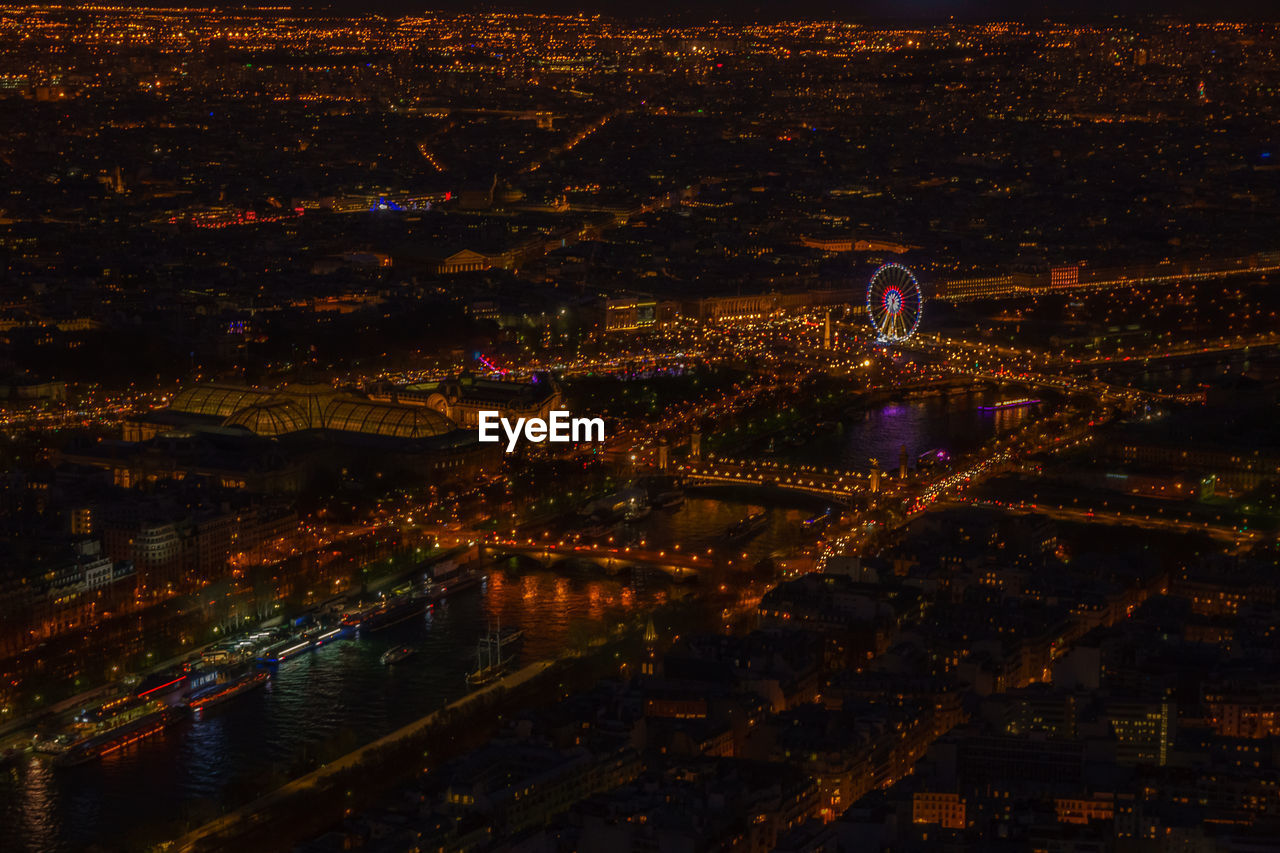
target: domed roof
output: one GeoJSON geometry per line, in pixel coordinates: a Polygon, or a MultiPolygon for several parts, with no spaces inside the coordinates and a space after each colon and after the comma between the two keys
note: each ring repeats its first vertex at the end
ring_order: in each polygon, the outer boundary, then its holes
{"type": "Polygon", "coordinates": [[[215,416],[225,418],[253,402],[267,399],[273,395],[272,391],[237,385],[212,383],[195,385],[176,393],[168,408],[182,413],[215,416]]]}
{"type": "Polygon", "coordinates": [[[330,403],[325,412],[325,428],[339,431],[404,438],[422,438],[444,435],[456,429],[455,423],[435,410],[423,407],[391,404],[339,398],[330,403]]]}
{"type": "Polygon", "coordinates": [[[293,384],[277,391],[226,384],[202,384],[185,389],[175,395],[169,409],[182,415],[197,415],[220,418],[223,427],[240,427],[259,436],[270,437],[316,429],[411,439],[444,436],[458,429],[457,425],[442,413],[428,407],[374,402],[322,384],[293,384]]]}
{"type": "Polygon", "coordinates": [[[307,418],[288,400],[259,400],[235,412],[224,421],[224,426],[241,426],[260,436],[276,436],[300,431],[307,428],[307,418]]]}
{"type": "Polygon", "coordinates": [[[323,425],[325,412],[330,403],[343,395],[331,386],[320,383],[294,383],[281,388],[277,398],[289,400],[305,418],[309,427],[318,428],[323,425]]]}

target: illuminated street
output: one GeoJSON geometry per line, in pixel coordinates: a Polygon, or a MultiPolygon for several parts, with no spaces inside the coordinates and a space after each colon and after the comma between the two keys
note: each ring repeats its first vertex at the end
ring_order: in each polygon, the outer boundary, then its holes
{"type": "Polygon", "coordinates": [[[960,850],[1259,853],[1280,837],[1277,773],[1280,519],[1280,240],[1280,28],[1258,0],[1190,12],[1141,0],[1088,10],[925,3],[819,11],[785,4],[636,10],[520,1],[513,8],[18,6],[0,8],[0,661],[0,847],[7,853],[404,853],[419,851],[899,853],[960,850]]]}

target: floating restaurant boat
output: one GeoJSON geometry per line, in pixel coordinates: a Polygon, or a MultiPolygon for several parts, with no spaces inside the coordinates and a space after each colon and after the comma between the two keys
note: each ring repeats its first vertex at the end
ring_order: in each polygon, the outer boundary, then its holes
{"type": "Polygon", "coordinates": [[[168,696],[190,689],[192,673],[189,666],[183,665],[152,673],[141,679],[133,690],[133,695],[141,699],[165,700],[168,696]]]}
{"type": "Polygon", "coordinates": [[[347,612],[341,620],[340,630],[348,635],[358,631],[363,633],[379,631],[401,623],[422,613],[436,602],[452,594],[477,585],[487,577],[477,568],[466,566],[459,567],[455,561],[445,561],[433,567],[433,574],[419,587],[405,588],[377,601],[347,612]]]}
{"type": "Polygon", "coordinates": [[[258,653],[258,660],[265,664],[278,664],[299,654],[312,649],[314,645],[313,640],[304,636],[294,636],[267,646],[258,653]]]}
{"type": "Polygon", "coordinates": [[[373,604],[344,616],[341,625],[344,630],[359,630],[363,632],[379,631],[405,621],[423,612],[431,600],[425,592],[414,590],[393,595],[373,604]]]}
{"type": "Polygon", "coordinates": [[[425,583],[424,592],[429,602],[436,602],[451,594],[476,586],[488,577],[477,568],[468,566],[458,567],[456,563],[448,562],[436,567],[438,571],[425,583]]]}
{"type": "Polygon", "coordinates": [[[344,629],[344,624],[332,627],[320,627],[307,630],[267,646],[258,653],[258,661],[267,664],[279,664],[300,654],[320,647],[340,636],[344,629]]]}
{"type": "Polygon", "coordinates": [[[1015,399],[1001,400],[994,404],[979,406],[979,411],[991,411],[1029,406],[1042,402],[1038,399],[1026,398],[1017,398],[1015,399]]]}
{"type": "Polygon", "coordinates": [[[51,757],[55,766],[68,766],[89,762],[159,733],[182,716],[177,710],[161,701],[123,695],[94,708],[80,712],[75,719],[71,730],[35,744],[36,751],[51,757]]]}
{"type": "Polygon", "coordinates": [[[270,673],[265,670],[247,670],[234,677],[226,679],[192,694],[187,701],[187,706],[194,711],[201,711],[264,685],[270,680],[270,673]]]}

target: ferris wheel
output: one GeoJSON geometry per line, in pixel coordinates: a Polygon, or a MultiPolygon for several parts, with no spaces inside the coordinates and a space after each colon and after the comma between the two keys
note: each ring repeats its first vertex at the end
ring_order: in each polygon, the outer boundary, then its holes
{"type": "Polygon", "coordinates": [[[883,342],[900,342],[909,339],[919,326],[923,303],[923,294],[917,279],[909,269],[898,263],[884,263],[872,274],[867,291],[867,312],[869,321],[878,339],[883,342]]]}

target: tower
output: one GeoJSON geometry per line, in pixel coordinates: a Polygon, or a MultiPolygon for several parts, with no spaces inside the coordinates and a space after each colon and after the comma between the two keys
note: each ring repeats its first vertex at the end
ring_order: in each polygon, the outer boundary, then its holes
{"type": "Polygon", "coordinates": [[[871,458],[870,486],[870,490],[873,495],[879,492],[881,472],[880,466],[877,459],[871,458]]]}
{"type": "Polygon", "coordinates": [[[908,475],[908,458],[906,446],[904,443],[900,448],[899,463],[899,478],[905,480],[908,475]]]}
{"type": "Polygon", "coordinates": [[[824,329],[823,350],[830,350],[832,346],[831,311],[828,309],[825,316],[824,329]]]}
{"type": "Polygon", "coordinates": [[[701,452],[701,434],[699,430],[692,433],[690,441],[690,458],[695,461],[700,460],[701,452]]]}

